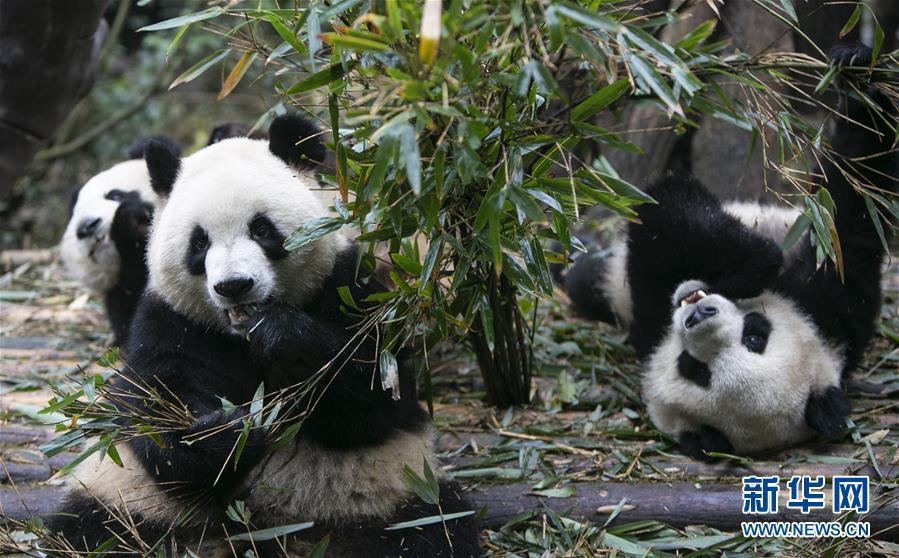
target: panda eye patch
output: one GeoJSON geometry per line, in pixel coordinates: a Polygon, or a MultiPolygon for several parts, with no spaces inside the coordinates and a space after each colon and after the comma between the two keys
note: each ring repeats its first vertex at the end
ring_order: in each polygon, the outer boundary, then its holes
{"type": "Polygon", "coordinates": [[[251,238],[262,248],[268,258],[274,260],[278,260],[285,257],[289,254],[283,247],[283,243],[285,238],[278,230],[270,219],[264,214],[258,214],[249,222],[249,230],[251,238]]]}
{"type": "Polygon", "coordinates": [[[210,243],[207,232],[201,227],[197,225],[192,230],[188,245],[188,250],[186,256],[186,264],[190,273],[194,275],[201,275],[205,273],[205,261],[210,243]]]}
{"type": "Polygon", "coordinates": [[[760,354],[764,352],[767,345],[768,340],[772,327],[770,321],[763,315],[757,312],[752,312],[744,316],[744,325],[742,335],[742,343],[749,351],[760,354]]]}
{"type": "Polygon", "coordinates": [[[251,228],[251,232],[254,237],[259,238],[267,238],[272,232],[271,228],[265,219],[257,219],[252,223],[251,228]]]}
{"type": "Polygon", "coordinates": [[[112,201],[120,201],[125,198],[126,194],[124,191],[117,189],[113,189],[106,193],[105,198],[112,201]]]}

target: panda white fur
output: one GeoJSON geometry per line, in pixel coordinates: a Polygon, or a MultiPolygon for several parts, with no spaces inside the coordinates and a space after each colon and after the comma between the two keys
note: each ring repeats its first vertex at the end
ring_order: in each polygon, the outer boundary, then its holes
{"type": "Polygon", "coordinates": [[[108,317],[114,334],[114,344],[121,345],[127,336],[128,326],[146,282],[147,273],[145,259],[146,239],[157,196],[152,188],[143,155],[147,141],[162,141],[174,151],[181,150],[175,141],[163,136],[157,136],[139,141],[128,150],[129,160],[117,164],[93,177],[73,194],[69,220],[60,244],[60,253],[64,266],[70,275],[94,292],[103,294],[108,317]]]}
{"type": "MultiPolygon", "coordinates": [[[[359,332],[360,316],[346,313],[337,288],[346,287],[358,305],[380,288],[364,270],[357,275],[357,247],[339,234],[326,235],[291,253],[283,249],[284,238],[301,224],[329,214],[309,189],[315,185],[311,172],[300,170],[306,157],[319,160],[323,147],[314,140],[317,129],[297,116],[285,116],[273,121],[268,141],[243,138],[224,139],[182,160],[159,144],[151,144],[145,153],[151,181],[162,201],[154,219],[148,247],[149,282],[134,319],[126,351],[129,363],[120,386],[126,394],[138,394],[148,384],[172,402],[182,402],[196,421],[188,428],[160,433],[162,445],[141,436],[118,448],[125,467],[91,458],[72,472],[72,493],[49,524],[76,548],[93,548],[114,536],[121,537],[116,552],[147,553],[125,525],[135,525],[142,541],[164,545],[173,555],[230,556],[233,550],[223,537],[246,529],[221,515],[225,505],[234,499],[245,501],[255,530],[308,521],[316,525],[289,538],[288,555],[302,555],[329,533],[328,556],[477,556],[477,524],[472,516],[412,529],[384,530],[390,524],[437,515],[437,507],[419,500],[403,476],[406,464],[422,476],[424,460],[437,471],[428,418],[415,399],[413,370],[400,354],[400,400],[379,386],[375,339],[359,332]],[[305,381],[324,368],[327,380],[298,403],[298,410],[315,401],[295,440],[273,451],[268,430],[252,428],[237,465],[229,460],[258,385],[263,381],[268,395],[305,381]],[[352,355],[342,349],[354,338],[360,348],[352,355]],[[227,416],[220,397],[239,406],[227,416]],[[200,432],[216,432],[187,444],[181,442],[200,432]]],[[[444,514],[470,510],[457,485],[443,478],[440,483],[440,504],[444,514]]],[[[275,541],[257,541],[254,546],[260,556],[284,555],[275,541]]],[[[138,398],[133,403],[140,412],[152,416],[153,406],[138,398]]],[[[278,420],[297,420],[286,405],[278,420]]]]}
{"type": "MultiPolygon", "coordinates": [[[[744,203],[722,204],[695,180],[666,177],[647,190],[659,203],[638,208],[640,224],[629,224],[625,241],[605,252],[595,251],[579,258],[564,280],[575,310],[586,317],[628,326],[629,338],[643,366],[642,389],[650,417],[659,429],[679,439],[683,452],[703,460],[707,452],[750,453],[792,445],[816,435],[828,437],[840,431],[851,409],[841,387],[844,378],[858,363],[872,334],[880,305],[881,264],[885,253],[865,204],[831,161],[822,167],[825,186],[836,204],[835,221],[842,250],[844,278],[830,262],[818,267],[809,231],[786,253],[780,247],[797,214],[791,209],[744,203]]],[[[895,123],[875,119],[858,101],[849,101],[847,119],[840,119],[831,143],[860,182],[896,192],[895,123]]],[[[834,63],[870,56],[870,51],[861,45],[832,49],[834,63]]],[[[873,90],[891,116],[896,108],[873,90]]]]}

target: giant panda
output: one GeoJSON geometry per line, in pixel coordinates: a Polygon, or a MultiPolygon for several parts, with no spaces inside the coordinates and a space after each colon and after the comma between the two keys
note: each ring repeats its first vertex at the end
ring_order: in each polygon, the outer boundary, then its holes
{"type": "MultiPolygon", "coordinates": [[[[365,269],[357,270],[358,247],[339,234],[325,235],[290,253],[283,248],[284,238],[299,226],[329,214],[312,192],[314,179],[301,162],[322,153],[314,125],[296,116],[281,116],[272,122],[268,140],[227,138],[182,159],[160,144],[150,143],[145,154],[152,187],[162,199],[153,222],[148,248],[149,283],[138,307],[126,347],[127,363],[118,380],[123,408],[142,417],[160,416],[159,406],[141,396],[151,391],[190,414],[189,424],[161,429],[157,437],[137,436],[117,448],[125,467],[91,458],[71,472],[71,493],[47,525],[76,549],[92,549],[117,536],[116,551],[137,555],[164,546],[170,555],[227,556],[249,550],[248,544],[224,539],[248,529],[223,514],[229,502],[240,501],[250,512],[253,531],[308,521],[315,525],[287,538],[287,556],[306,555],[318,540],[330,535],[327,556],[356,557],[478,556],[478,529],[473,515],[408,529],[386,530],[388,526],[421,518],[472,510],[453,481],[439,479],[439,507],[422,501],[408,483],[406,467],[427,479],[426,469],[439,472],[428,417],[416,400],[409,358],[399,355],[399,397],[380,386],[376,336],[362,328],[359,312],[347,308],[347,294],[359,306],[380,289],[365,269]],[[275,427],[253,426],[235,464],[233,453],[261,382],[268,397],[314,384],[309,393],[285,401],[275,427]],[[295,439],[279,437],[304,417],[295,439]]],[[[252,543],[257,556],[285,556],[281,540],[252,543]]]]}
{"type": "Polygon", "coordinates": [[[70,275],[92,291],[103,294],[106,311],[114,336],[113,345],[122,345],[126,338],[130,321],[146,282],[147,271],[144,259],[148,231],[157,196],[151,187],[149,175],[143,158],[146,145],[151,141],[162,142],[175,152],[180,152],[180,148],[174,140],[165,136],[154,136],[139,141],[128,149],[129,158],[94,176],[73,193],[70,207],[69,220],[60,243],[60,253],[63,264],[70,275]]]}
{"type": "MultiPolygon", "coordinates": [[[[574,307],[584,317],[627,325],[631,344],[642,364],[642,391],[651,420],[662,431],[678,439],[684,453],[705,460],[710,452],[745,454],[790,446],[818,435],[828,437],[838,433],[852,409],[842,389],[843,379],[858,363],[873,333],[880,306],[880,279],[884,250],[864,201],[835,165],[851,170],[855,181],[896,192],[895,107],[873,87],[867,94],[880,101],[890,118],[874,117],[859,101],[849,99],[847,115],[839,119],[831,144],[844,161],[822,163],[822,184],[836,203],[835,220],[843,262],[843,277],[831,262],[816,266],[816,249],[808,231],[787,252],[780,248],[798,213],[794,209],[750,203],[722,203],[694,179],[667,176],[646,191],[659,203],[638,208],[638,222],[627,225],[626,239],[606,251],[594,250],[578,259],[563,280],[574,307]]],[[[833,64],[870,62],[871,51],[866,46],[837,46],[830,52],[833,64]]]]}

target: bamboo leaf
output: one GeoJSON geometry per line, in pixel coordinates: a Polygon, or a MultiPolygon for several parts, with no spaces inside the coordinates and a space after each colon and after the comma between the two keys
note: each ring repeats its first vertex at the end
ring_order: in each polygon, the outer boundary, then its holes
{"type": "Polygon", "coordinates": [[[242,421],[243,427],[238,437],[234,458],[234,467],[236,471],[241,456],[249,437],[251,424],[251,420],[245,419],[242,421]]]}
{"type": "Polygon", "coordinates": [[[570,486],[556,488],[552,488],[540,490],[535,490],[531,491],[531,494],[548,498],[570,498],[576,496],[576,490],[574,486],[568,485],[570,486]]]}
{"type": "MultiPolygon", "coordinates": [[[[281,38],[296,52],[302,54],[307,54],[308,52],[304,44],[299,39],[294,32],[289,29],[276,14],[271,14],[266,18],[281,38]]],[[[309,15],[306,11],[297,26],[301,27],[305,22],[305,18],[309,15]]]]}
{"type": "Polygon", "coordinates": [[[712,35],[717,25],[717,20],[712,19],[704,22],[699,25],[675,44],[675,48],[685,50],[691,50],[703,43],[706,39],[712,35]]]}
{"type": "Polygon", "coordinates": [[[342,285],[336,289],[342,302],[347,306],[353,309],[358,311],[362,311],[354,299],[348,286],[342,285]]]}
{"type": "Polygon", "coordinates": [[[215,64],[222,60],[230,53],[230,49],[226,49],[217,51],[199,62],[177,77],[167,89],[170,90],[183,83],[187,83],[194,80],[215,64]]]}
{"type": "Polygon", "coordinates": [[[883,29],[875,17],[874,23],[875,25],[872,49],[871,60],[870,64],[872,68],[876,63],[879,57],[885,38],[885,34],[883,29]]]}
{"type": "Polygon", "coordinates": [[[889,247],[881,221],[881,219],[870,196],[864,196],[864,200],[867,212],[874,226],[883,247],[885,253],[889,254],[889,247]]]}
{"type": "Polygon", "coordinates": [[[553,4],[556,13],[591,28],[596,28],[608,32],[615,32],[618,28],[618,24],[614,21],[597,13],[570,2],[564,1],[553,4]]]}
{"type": "Polygon", "coordinates": [[[264,382],[261,382],[255,392],[249,408],[249,413],[253,418],[254,426],[260,426],[262,422],[262,411],[264,403],[265,387],[264,382]]]}
{"type": "Polygon", "coordinates": [[[621,79],[601,89],[577,105],[571,112],[571,120],[577,122],[585,120],[604,109],[618,99],[628,90],[629,84],[628,80],[621,79]]]}
{"type": "Polygon", "coordinates": [[[435,491],[431,483],[422,477],[406,463],[403,470],[405,479],[410,488],[425,502],[432,505],[437,505],[439,501],[439,491],[435,491]]]}
{"type": "Polygon", "coordinates": [[[476,514],[474,510],[440,515],[430,516],[414,520],[398,523],[385,528],[387,531],[419,527],[427,525],[449,521],[476,514]]]}
{"type": "Polygon", "coordinates": [[[791,226],[784,238],[782,245],[782,250],[785,252],[789,250],[800,238],[803,232],[807,229],[811,222],[808,216],[804,214],[800,214],[791,226]]]}
{"type": "Polygon", "coordinates": [[[322,217],[308,222],[300,226],[289,236],[285,240],[283,246],[285,250],[290,251],[296,250],[324,236],[340,229],[343,225],[342,220],[334,217],[322,217]]]}
{"type": "Polygon", "coordinates": [[[289,88],[285,93],[287,95],[293,95],[313,90],[331,83],[340,79],[345,75],[356,67],[357,61],[351,61],[345,66],[342,64],[334,64],[306,77],[306,78],[289,88]]]}
{"type": "Polygon", "coordinates": [[[104,435],[99,440],[89,447],[81,452],[78,456],[59,470],[52,478],[60,478],[66,475],[93,454],[106,449],[109,445],[108,441],[105,437],[109,435],[104,435]]]}
{"type": "Polygon", "coordinates": [[[359,52],[369,52],[382,53],[390,50],[390,47],[381,42],[337,33],[325,33],[321,35],[322,41],[329,44],[343,48],[359,52]]]}
{"type": "Polygon", "coordinates": [[[857,4],[849,18],[841,29],[839,33],[839,38],[842,39],[853,30],[859,21],[861,16],[862,10],[861,4],[857,4]]]}
{"type": "Polygon", "coordinates": [[[331,534],[327,535],[318,542],[312,550],[313,551],[309,554],[309,558],[325,558],[325,553],[330,542],[330,535],[331,534]]]}
{"type": "Polygon", "coordinates": [[[217,6],[198,12],[181,16],[139,28],[137,32],[156,31],[174,28],[189,24],[214,18],[227,12],[225,9],[217,6]]]}
{"type": "Polygon", "coordinates": [[[241,80],[257,56],[256,52],[246,51],[226,78],[220,91],[215,100],[220,101],[229,95],[241,80]]]}
{"type": "Polygon", "coordinates": [[[165,59],[167,62],[171,54],[177,47],[180,43],[191,27],[189,24],[182,27],[176,34],[169,45],[166,49],[165,54],[165,59]]]}
{"type": "Polygon", "coordinates": [[[305,522],[281,526],[238,534],[228,537],[228,541],[251,541],[258,542],[271,540],[297,532],[311,528],[315,522],[305,522]]]}

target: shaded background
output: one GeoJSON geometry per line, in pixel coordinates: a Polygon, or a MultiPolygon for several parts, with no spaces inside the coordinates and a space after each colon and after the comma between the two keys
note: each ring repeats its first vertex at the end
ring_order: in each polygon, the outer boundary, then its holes
{"type": "Polygon", "coordinates": [[[141,137],[164,133],[178,140],[187,154],[205,145],[212,127],[225,122],[241,122],[251,125],[276,102],[271,83],[252,84],[249,80],[240,84],[222,103],[215,100],[223,79],[223,66],[210,70],[195,80],[167,91],[173,79],[220,46],[220,38],[194,28],[166,55],[177,29],[158,32],[137,32],[142,26],[208,7],[205,1],[155,0],[141,7],[140,2],[122,2],[111,0],[102,16],[110,26],[107,50],[101,56],[93,89],[72,110],[15,184],[11,192],[0,200],[0,249],[46,247],[57,243],[67,222],[70,194],[94,175],[125,158],[128,147],[141,137]],[[119,31],[112,25],[121,9],[127,11],[119,31]]]}
{"type": "MultiPolygon", "coordinates": [[[[198,23],[170,50],[177,29],[139,33],[141,26],[207,8],[207,1],[158,0],[131,2],[111,0],[102,16],[110,29],[98,57],[96,82],[86,97],[77,103],[8,194],[0,196],[0,250],[52,246],[57,242],[65,226],[71,192],[97,173],[123,159],[129,145],[143,136],[165,133],[180,141],[186,154],[205,145],[210,129],[224,122],[238,122],[250,125],[279,101],[272,86],[276,76],[263,72],[257,81],[244,80],[222,103],[215,100],[227,72],[237,59],[236,52],[193,81],[166,91],[174,78],[220,47],[221,38],[198,29],[198,23]]],[[[720,197],[749,199],[770,198],[769,190],[784,190],[776,172],[766,171],[761,150],[752,141],[751,134],[718,120],[708,119],[696,130],[677,129],[655,106],[631,104],[624,112],[601,112],[599,125],[619,131],[647,152],[642,156],[609,149],[605,154],[624,179],[642,187],[660,172],[685,170],[693,173],[720,197]]],[[[794,50],[816,56],[815,50],[784,24],[780,24],[752,1],[730,1],[719,7],[721,19],[711,40],[730,40],[731,49],[754,53],[794,50]]],[[[820,45],[832,45],[853,9],[851,4],[832,4],[827,0],[795,1],[803,32],[820,45]]],[[[717,18],[706,0],[688,0],[684,15],[662,32],[662,39],[678,39],[700,22],[717,18]]],[[[883,53],[896,49],[899,2],[892,0],[869,0],[886,33],[883,53]]],[[[870,44],[872,27],[868,13],[848,38],[858,38],[870,44]]],[[[684,0],[654,0],[646,9],[664,10],[684,0]]],[[[725,92],[738,100],[743,93],[737,86],[723,84],[725,92]]],[[[28,0],[0,0],[0,8],[19,3],[28,0]]],[[[576,73],[565,86],[578,89],[576,73]]]]}

